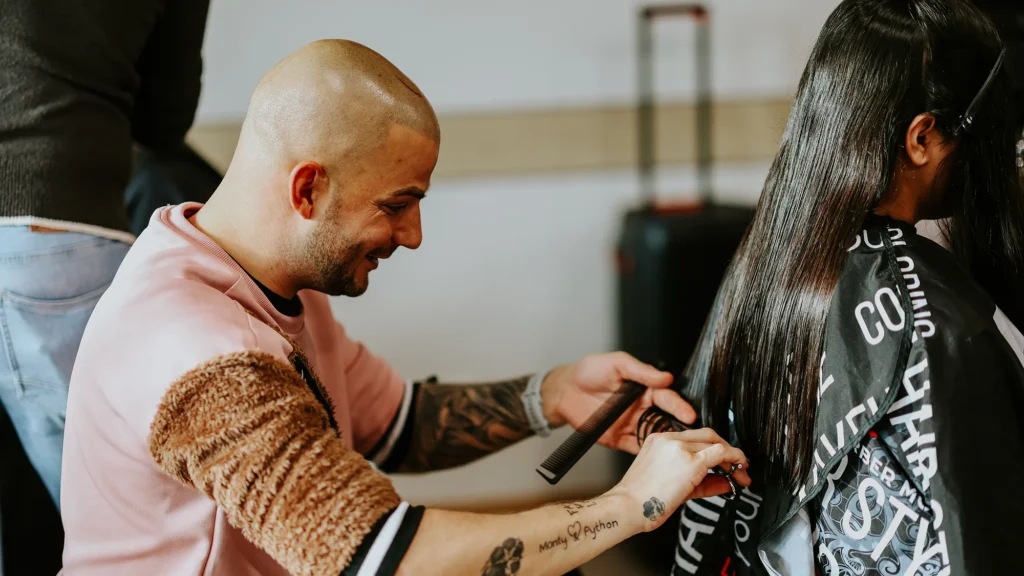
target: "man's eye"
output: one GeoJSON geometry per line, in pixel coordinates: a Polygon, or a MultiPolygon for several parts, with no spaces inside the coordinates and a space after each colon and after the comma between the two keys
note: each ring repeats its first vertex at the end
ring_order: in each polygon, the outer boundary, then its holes
{"type": "Polygon", "coordinates": [[[409,205],[405,204],[399,204],[395,205],[383,205],[383,207],[388,213],[392,214],[396,214],[400,212],[405,209],[409,205]]]}

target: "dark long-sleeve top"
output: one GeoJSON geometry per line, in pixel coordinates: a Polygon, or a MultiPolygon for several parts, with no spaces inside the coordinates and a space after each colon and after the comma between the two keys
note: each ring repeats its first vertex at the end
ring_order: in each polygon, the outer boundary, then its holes
{"type": "Polygon", "coordinates": [[[0,225],[37,224],[89,231],[93,228],[131,236],[124,195],[131,174],[132,142],[154,149],[180,147],[193,122],[200,92],[202,65],[201,51],[210,0],[4,0],[0,5],[0,225]]]}

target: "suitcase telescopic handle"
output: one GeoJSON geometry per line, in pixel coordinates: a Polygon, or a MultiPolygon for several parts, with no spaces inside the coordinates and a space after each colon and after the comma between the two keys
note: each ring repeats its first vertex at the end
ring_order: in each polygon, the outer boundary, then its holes
{"type": "Polygon", "coordinates": [[[653,24],[656,19],[667,17],[692,17],[696,24],[696,77],[697,99],[696,107],[697,123],[696,137],[698,192],[702,203],[709,203],[711,198],[712,138],[711,128],[712,114],[711,110],[709,16],[707,8],[703,4],[688,3],[643,5],[638,12],[638,61],[637,72],[638,90],[637,115],[638,139],[638,162],[642,199],[648,208],[653,207],[656,192],[654,178],[656,129],[654,119],[654,63],[653,24]]]}

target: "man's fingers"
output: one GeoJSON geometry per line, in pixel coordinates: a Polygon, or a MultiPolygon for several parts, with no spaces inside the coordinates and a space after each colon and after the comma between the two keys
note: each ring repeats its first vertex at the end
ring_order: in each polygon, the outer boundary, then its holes
{"type": "Polygon", "coordinates": [[[751,486],[752,480],[747,472],[747,468],[745,466],[743,469],[733,471],[732,477],[736,482],[743,486],[751,486]]]}
{"type": "Polygon", "coordinates": [[[727,444],[718,434],[714,429],[708,428],[702,428],[676,432],[667,432],[659,434],[667,439],[685,442],[712,444],[727,444]]]}
{"type": "Polygon", "coordinates": [[[620,352],[615,354],[616,366],[621,377],[630,380],[637,382],[651,388],[665,388],[672,384],[674,378],[671,373],[661,371],[648,364],[641,362],[632,356],[628,354],[620,352]]]}
{"type": "MultiPolygon", "coordinates": [[[[635,434],[629,433],[630,434],[618,435],[610,431],[601,437],[599,443],[636,456],[642,448],[638,442],[635,434]]],[[[636,426],[634,423],[631,429],[635,430],[636,426]]]]}
{"type": "Polygon", "coordinates": [[[726,443],[713,429],[703,428],[678,432],[669,432],[652,434],[647,440],[658,438],[662,441],[678,443],[679,449],[693,455],[702,465],[710,469],[720,465],[725,470],[734,469],[733,476],[739,483],[749,487],[751,480],[746,471],[749,467],[749,463],[743,451],[726,443]]]}
{"type": "Polygon", "coordinates": [[[652,396],[652,403],[686,424],[691,424],[696,421],[697,415],[693,407],[674,391],[667,389],[656,389],[648,391],[652,396]]]}
{"type": "Polygon", "coordinates": [[[702,481],[693,491],[687,499],[689,500],[705,498],[722,495],[731,492],[731,487],[725,478],[708,474],[702,481]]]}
{"type": "MultiPolygon", "coordinates": [[[[745,455],[743,455],[743,462],[736,462],[726,457],[719,466],[723,470],[728,471],[732,469],[731,477],[738,483],[743,486],[750,486],[752,481],[747,471],[748,465],[745,455]],[[736,466],[742,464],[741,468],[736,466]]],[[[727,445],[717,444],[693,443],[686,443],[685,445],[687,450],[694,454],[698,454],[711,447],[716,446],[723,447],[723,450],[740,450],[727,445]]]]}
{"type": "Polygon", "coordinates": [[[709,447],[715,445],[713,444],[698,442],[683,442],[682,445],[685,450],[693,454],[695,454],[709,447]]]}
{"type": "Polygon", "coordinates": [[[716,443],[697,453],[701,463],[709,468],[713,468],[724,464],[723,468],[728,469],[730,464],[735,465],[741,465],[746,469],[749,465],[747,459],[740,449],[724,444],[716,443]]]}

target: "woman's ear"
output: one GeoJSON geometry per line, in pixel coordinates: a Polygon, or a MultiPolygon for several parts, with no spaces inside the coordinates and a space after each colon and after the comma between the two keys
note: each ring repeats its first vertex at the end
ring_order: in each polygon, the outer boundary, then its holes
{"type": "Polygon", "coordinates": [[[944,141],[943,136],[937,128],[935,117],[930,114],[920,114],[914,118],[907,131],[905,139],[905,149],[908,160],[912,166],[921,167],[931,162],[938,162],[946,155],[942,149],[944,141]]]}

